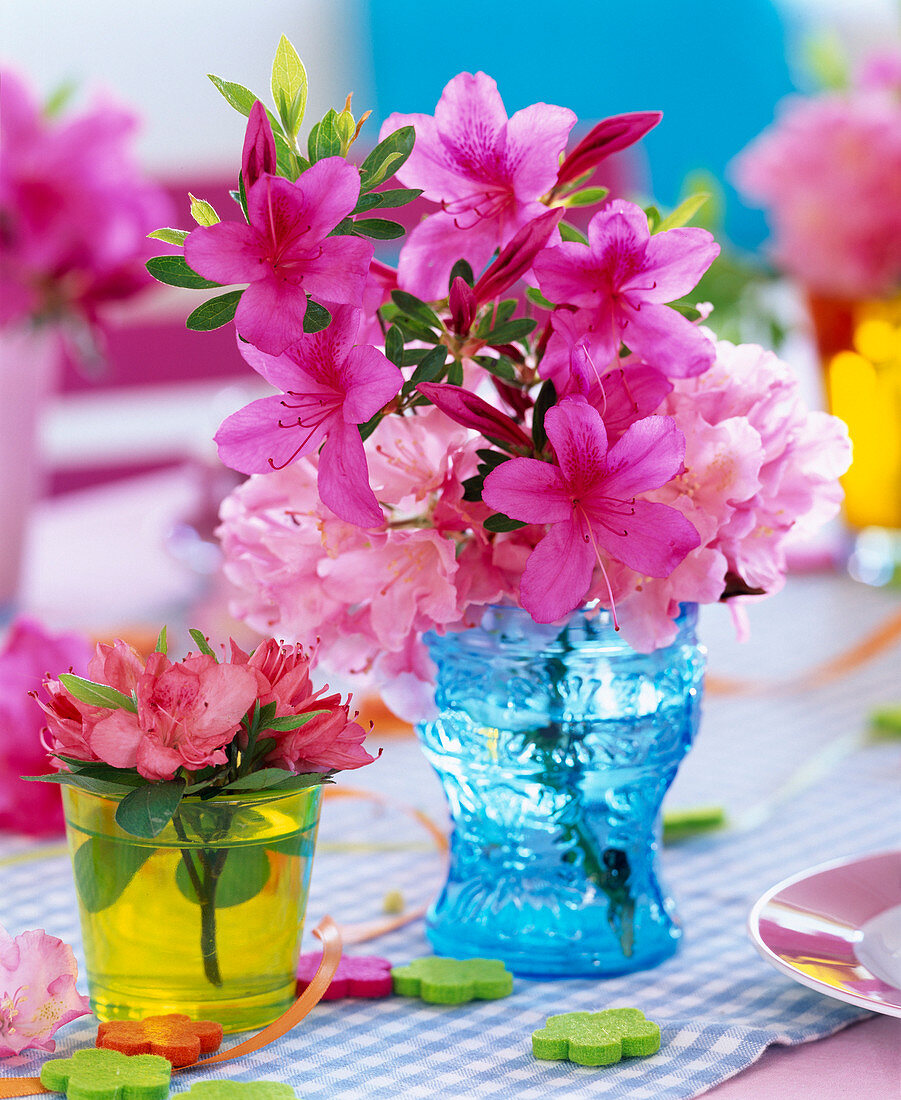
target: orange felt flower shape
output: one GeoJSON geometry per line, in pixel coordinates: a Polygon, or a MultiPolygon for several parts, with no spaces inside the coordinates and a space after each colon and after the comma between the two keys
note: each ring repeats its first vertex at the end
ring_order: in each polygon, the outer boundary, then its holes
{"type": "Polygon", "coordinates": [[[147,1017],[139,1021],[112,1021],[99,1024],[96,1047],[115,1050],[128,1055],[152,1054],[164,1057],[175,1067],[190,1065],[198,1060],[201,1053],[211,1053],[219,1048],[223,1035],[222,1025],[212,1021],[193,1021],[183,1013],[147,1017]]]}

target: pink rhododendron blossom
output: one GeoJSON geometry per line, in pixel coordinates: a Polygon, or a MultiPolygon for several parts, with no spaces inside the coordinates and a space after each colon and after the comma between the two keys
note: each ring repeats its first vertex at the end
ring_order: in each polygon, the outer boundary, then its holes
{"type": "Polygon", "coordinates": [[[739,155],[732,167],[737,187],[750,201],[766,210],[772,234],[772,256],[778,267],[822,294],[855,298],[890,294],[901,282],[901,98],[887,73],[884,81],[868,79],[866,89],[787,99],[781,106],[776,120],[739,155]]]}
{"type": "Polygon", "coordinates": [[[341,157],[329,157],[315,163],[294,182],[265,173],[247,191],[248,222],[224,222],[195,228],[185,241],[185,259],[190,267],[204,277],[222,283],[249,283],[236,309],[235,324],[239,334],[266,354],[278,355],[303,336],[303,323],[307,308],[307,295],[324,304],[360,306],[373,246],[356,236],[329,236],[332,229],[352,211],[359,197],[360,172],[341,157]]]}
{"type": "Polygon", "coordinates": [[[41,735],[43,716],[32,695],[41,685],[51,668],[71,669],[78,675],[85,675],[91,651],[86,638],[76,634],[57,634],[49,632],[36,620],[22,618],[13,623],[0,651],[0,828],[36,836],[57,834],[65,831],[59,790],[55,785],[22,781],[19,776],[45,774],[51,770],[41,735]]]}
{"type": "Polygon", "coordinates": [[[136,115],[101,100],[84,112],[51,119],[41,109],[22,80],[12,71],[2,70],[3,108],[0,118],[0,287],[0,323],[76,313],[92,324],[105,303],[129,296],[151,283],[142,263],[153,252],[145,236],[170,218],[170,202],[162,189],[144,178],[131,149],[138,122],[136,115]]]}
{"type": "Polygon", "coordinates": [[[234,736],[241,720],[256,699],[257,682],[254,676],[243,667],[217,663],[213,657],[201,654],[173,665],[163,653],[152,653],[136,685],[137,713],[122,709],[110,711],[94,725],[89,738],[91,750],[102,760],[118,768],[135,768],[146,778],[152,780],[171,780],[180,767],[192,770],[226,762],[222,749],[234,736]]]}
{"type": "Polygon", "coordinates": [[[422,188],[425,198],[440,204],[442,209],[417,225],[402,250],[398,272],[400,284],[425,299],[437,299],[447,295],[449,271],[457,260],[464,257],[478,273],[496,250],[509,242],[518,230],[547,209],[538,201],[556,182],[560,157],[577,116],[567,109],[542,103],[534,104],[508,118],[495,81],[482,72],[458,74],[445,88],[433,116],[391,114],[382,127],[380,139],[408,124],[416,127],[416,142],[411,156],[397,174],[404,187],[422,188]]]}
{"type": "Polygon", "coordinates": [[[91,1011],[88,997],[78,993],[76,988],[77,964],[72,949],[61,940],[41,930],[27,931],[13,937],[0,925],[0,1057],[14,1056],[31,1049],[52,1053],[56,1046],[53,1036],[61,1026],[91,1011]]]}
{"type": "Polygon", "coordinates": [[[605,368],[617,359],[621,340],[644,361],[671,377],[684,377],[704,372],[713,360],[709,343],[694,325],[666,304],[690,292],[720,251],[709,232],[695,228],[672,229],[651,236],[644,211],[632,204],[618,199],[593,216],[588,229],[588,246],[569,241],[548,249],[537,257],[533,266],[543,294],[557,304],[575,307],[582,332],[588,339],[590,352],[596,363],[605,368]]]}
{"type": "Polygon", "coordinates": [[[382,525],[383,515],[371,488],[363,443],[358,428],[399,392],[404,379],[399,369],[372,346],[354,346],[360,315],[356,308],[336,308],[332,323],[325,329],[296,341],[282,356],[272,357],[239,342],[239,347],[246,361],[274,386],[283,391],[281,395],[259,399],[225,419],[215,436],[222,462],[245,473],[259,473],[282,468],[302,456],[322,449],[317,487],[324,503],[341,518],[365,528],[382,525]]]}
{"type": "Polygon", "coordinates": [[[699,542],[697,531],[681,514],[665,505],[636,499],[637,494],[659,487],[679,472],[684,454],[684,439],[669,417],[651,417],[633,424],[609,450],[602,418],[583,397],[568,397],[546,414],[546,429],[559,463],[558,467],[530,458],[515,458],[494,469],[485,479],[483,500],[498,511],[528,523],[550,524],[550,530],[529,557],[521,583],[522,604],[538,622],[553,622],[581,604],[590,585],[595,566],[604,564],[600,552],[650,576],[666,576],[699,542]]]}
{"type": "Polygon", "coordinates": [[[369,764],[375,759],[361,746],[367,732],[349,716],[349,700],[343,704],[339,695],[326,695],[327,687],[314,692],[310,677],[310,659],[301,645],[285,646],[270,638],[258,646],[249,656],[231,641],[231,663],[246,668],[258,676],[260,706],[266,706],[270,702],[276,702],[276,717],[291,717],[324,710],[295,730],[283,731],[263,728],[260,736],[273,738],[277,743],[263,759],[268,766],[284,768],[295,773],[353,769],[369,764]]]}

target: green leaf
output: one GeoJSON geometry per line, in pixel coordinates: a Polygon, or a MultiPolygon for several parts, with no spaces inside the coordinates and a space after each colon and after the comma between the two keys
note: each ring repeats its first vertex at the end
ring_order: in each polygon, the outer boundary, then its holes
{"type": "Polygon", "coordinates": [[[146,267],[151,276],[157,280],[168,285],[198,289],[207,289],[219,287],[223,284],[208,280],[199,275],[188,266],[183,256],[154,256],[146,262],[146,267]]]}
{"type": "Polygon", "coordinates": [[[246,88],[239,84],[223,80],[212,74],[207,74],[209,79],[220,92],[230,105],[246,117],[250,114],[251,109],[259,97],[246,88]]]}
{"type": "Polygon", "coordinates": [[[209,299],[193,311],[186,320],[186,328],[195,331],[209,331],[222,327],[233,320],[238,303],[244,291],[240,289],[227,292],[226,294],[209,299]]]}
{"type": "Polygon", "coordinates": [[[533,411],[532,434],[534,446],[538,451],[542,450],[547,442],[547,436],[544,426],[544,420],[546,413],[556,402],[557,396],[554,384],[548,379],[540,388],[533,411]]]}
{"type": "Polygon", "coordinates": [[[449,288],[457,277],[461,277],[467,282],[470,287],[474,286],[475,279],[472,267],[467,260],[461,259],[456,261],[451,270],[449,278],[449,288]]]}
{"type": "Polygon", "coordinates": [[[265,725],[265,731],[282,732],[288,732],[301,727],[314,718],[328,712],[324,710],[317,710],[298,715],[271,718],[265,725]]]}
{"type": "Polygon", "coordinates": [[[396,239],[405,235],[405,228],[399,223],[385,219],[368,218],[364,219],[356,219],[354,223],[354,230],[359,235],[378,240],[387,240],[396,239]]]}
{"type": "Polygon", "coordinates": [[[151,239],[156,239],[179,247],[183,246],[185,240],[190,231],[186,231],[167,227],[153,231],[146,236],[151,239]]]}
{"type": "Polygon", "coordinates": [[[338,113],[335,121],[335,125],[341,142],[341,155],[345,156],[353,140],[356,128],[355,120],[351,112],[345,109],[338,113]]]}
{"type": "Polygon", "coordinates": [[[355,223],[353,217],[345,217],[330,231],[329,236],[347,235],[351,235],[355,234],[355,223]]]}
{"type": "Polygon", "coordinates": [[[115,709],[124,709],[136,714],[137,707],[134,700],[129,696],[109,686],[99,684],[70,673],[64,673],[59,676],[59,680],[75,698],[90,705],[115,709]]]}
{"type": "Polygon", "coordinates": [[[340,155],[341,151],[341,138],[336,124],[337,115],[334,109],[330,109],[321,121],[314,125],[308,137],[308,149],[310,162],[314,163],[322,159],[340,155]]]}
{"type": "Polygon", "coordinates": [[[484,476],[474,476],[466,479],[462,482],[463,490],[463,500],[469,502],[476,502],[482,500],[482,493],[484,485],[484,476]]]}
{"type": "Polygon", "coordinates": [[[461,361],[455,359],[451,361],[450,365],[447,370],[447,380],[449,384],[457,386],[462,386],[464,381],[463,366],[461,361]]]}
{"type": "MultiPolygon", "coordinates": [[[[215,882],[214,909],[229,908],[244,903],[257,895],[265,886],[270,874],[270,864],[265,849],[258,845],[229,849],[222,870],[211,879],[215,882]]],[[[176,870],[175,882],[182,895],[192,904],[201,904],[182,858],[176,870]]],[[[187,858],[194,860],[196,866],[198,850],[184,849],[189,853],[187,858]]],[[[202,868],[197,872],[203,884],[204,872],[202,868]]]]}
{"type": "Polygon", "coordinates": [[[188,632],[194,641],[201,653],[214,658],[218,662],[218,658],[206,638],[201,631],[195,628],[190,628],[188,632]]]}
{"type": "Polygon", "coordinates": [[[385,355],[391,362],[399,366],[403,363],[404,341],[403,336],[399,328],[395,324],[389,328],[386,335],[385,344],[385,355]]]}
{"type": "Polygon", "coordinates": [[[665,218],[656,226],[655,233],[687,225],[698,211],[706,204],[711,197],[710,192],[696,192],[685,199],[665,218]]]}
{"type": "Polygon", "coordinates": [[[497,307],[494,320],[495,325],[498,325],[509,320],[513,315],[517,309],[518,303],[515,299],[508,299],[500,302],[497,307]]]}
{"type": "Polygon", "coordinates": [[[415,369],[409,381],[411,390],[421,382],[431,382],[436,380],[442,375],[447,359],[448,352],[445,346],[439,344],[426,354],[415,369]]]}
{"type": "Polygon", "coordinates": [[[79,899],[89,913],[97,913],[107,908],[119,898],[138,871],[154,852],[154,847],[123,843],[99,835],[88,839],[76,850],[73,861],[73,870],[79,899]]]}
{"type": "Polygon", "coordinates": [[[388,136],[376,146],[363,163],[360,170],[361,176],[361,192],[369,191],[383,182],[404,164],[412,151],[415,140],[415,132],[413,126],[404,126],[388,136]]]}
{"type": "Polygon", "coordinates": [[[381,410],[376,413],[365,423],[358,425],[361,438],[364,441],[370,437],[381,421],[383,417],[381,410]]]}
{"type": "Polygon", "coordinates": [[[180,778],[174,780],[150,783],[136,789],[123,798],[116,810],[115,819],[120,828],[134,836],[149,838],[156,837],[171,820],[181,800],[186,784],[184,779],[180,778]]]}
{"type": "Polygon", "coordinates": [[[506,356],[501,355],[498,359],[488,356],[476,356],[475,361],[491,374],[507,382],[515,382],[517,378],[516,371],[511,360],[506,356]]]}
{"type": "Polygon", "coordinates": [[[510,460],[513,456],[485,448],[476,451],[476,454],[480,461],[479,469],[485,468],[486,473],[491,471],[505,462],[510,460]]]}
{"type": "Polygon", "coordinates": [[[266,767],[237,779],[220,789],[222,792],[263,790],[281,783],[292,776],[292,773],[282,768],[266,767]]]}
{"type": "Polygon", "coordinates": [[[526,290],[526,296],[529,301],[540,308],[548,310],[553,310],[557,308],[554,303],[545,298],[537,288],[529,287],[526,290]]]}
{"type": "Polygon", "coordinates": [[[210,203],[204,200],[198,199],[189,192],[188,196],[190,200],[190,209],[191,215],[198,224],[202,226],[208,226],[216,224],[221,221],[217,213],[210,203]]]}
{"type": "Polygon", "coordinates": [[[320,331],[328,327],[332,320],[332,316],[328,309],[312,299],[308,297],[307,309],[304,317],[303,328],[305,333],[310,334],[320,331]]]}
{"type": "Polygon", "coordinates": [[[407,292],[400,290],[393,290],[390,295],[393,301],[407,316],[422,322],[437,331],[441,331],[442,327],[440,319],[427,303],[407,292]]]}
{"type": "Polygon", "coordinates": [[[489,344],[505,344],[522,339],[530,334],[535,328],[537,323],[534,319],[526,318],[519,318],[500,325],[489,332],[486,339],[489,344]]]}
{"type": "Polygon", "coordinates": [[[648,220],[649,230],[652,234],[656,232],[661,219],[661,215],[659,209],[653,205],[643,208],[648,220]]]}
{"type": "Polygon", "coordinates": [[[560,221],[558,226],[562,239],[567,242],[573,242],[588,245],[587,237],[575,227],[564,221],[560,221]]]}
{"type": "Polygon", "coordinates": [[[117,797],[123,797],[132,790],[133,786],[114,782],[110,782],[77,772],[60,772],[47,775],[35,776],[20,776],[23,780],[28,781],[47,782],[62,786],[71,786],[82,789],[94,794],[117,797]]]}
{"type": "Polygon", "coordinates": [[[565,205],[569,207],[582,207],[592,205],[603,201],[609,193],[609,189],[604,187],[592,187],[570,194],[565,201],[565,205]]]}
{"type": "Polygon", "coordinates": [[[409,204],[422,195],[422,189],[390,189],[379,192],[372,192],[362,195],[353,213],[362,213],[378,207],[385,208],[397,208],[409,204]]]}
{"type": "Polygon", "coordinates": [[[166,655],[168,650],[167,633],[167,627],[164,625],[159,632],[155,648],[155,651],[166,655]]]}
{"type": "Polygon", "coordinates": [[[436,334],[427,324],[399,312],[394,315],[394,321],[403,331],[407,340],[420,340],[434,345],[436,334]]]}
{"type": "Polygon", "coordinates": [[[256,718],[258,726],[264,727],[269,720],[275,716],[277,708],[277,704],[274,700],[259,709],[256,718]]]}
{"type": "Polygon", "coordinates": [[[307,73],[301,60],[294,47],[283,34],[278,44],[272,67],[271,80],[271,89],[274,103],[279,107],[279,111],[286,133],[292,137],[296,136],[304,115],[307,101],[308,83],[307,73]]]}
{"type": "Polygon", "coordinates": [[[488,531],[498,533],[503,532],[507,532],[521,528],[528,524],[513,519],[501,513],[495,513],[487,518],[483,523],[483,527],[488,531]]]}

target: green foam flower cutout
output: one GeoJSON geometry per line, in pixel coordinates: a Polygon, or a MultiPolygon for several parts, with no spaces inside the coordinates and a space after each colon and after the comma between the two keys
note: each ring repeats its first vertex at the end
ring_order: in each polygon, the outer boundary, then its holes
{"type": "Polygon", "coordinates": [[[43,1086],[54,1091],[65,1093],[69,1100],[164,1100],[169,1094],[171,1065],[164,1057],[148,1054],[128,1056],[116,1051],[101,1049],[87,1049],[76,1051],[71,1058],[50,1060],[44,1063],[39,1077],[43,1086]]]}
{"type": "Polygon", "coordinates": [[[396,995],[417,996],[426,1002],[440,1004],[459,1004],[477,999],[488,1000],[509,996],[513,987],[513,976],[499,960],[479,958],[460,960],[452,958],[433,956],[418,959],[405,966],[395,967],[391,972],[396,995]]]}
{"type": "Polygon", "coordinates": [[[596,1012],[573,1012],[549,1017],[544,1028],[533,1032],[532,1041],[533,1055],[537,1058],[551,1060],[566,1060],[586,1066],[609,1065],[620,1061],[622,1057],[645,1057],[656,1053],[660,1047],[660,1030],[658,1025],[648,1020],[640,1010],[635,1008],[620,1008],[596,1012]]]}

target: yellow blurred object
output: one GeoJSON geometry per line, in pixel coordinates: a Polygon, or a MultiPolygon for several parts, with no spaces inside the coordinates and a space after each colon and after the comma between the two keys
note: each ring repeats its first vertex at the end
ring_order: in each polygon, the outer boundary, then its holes
{"type": "Polygon", "coordinates": [[[842,480],[845,493],[845,516],[851,527],[901,529],[901,298],[885,301],[846,303],[821,301],[815,304],[813,312],[825,372],[830,411],[846,422],[854,448],[852,465],[842,480]]]}

